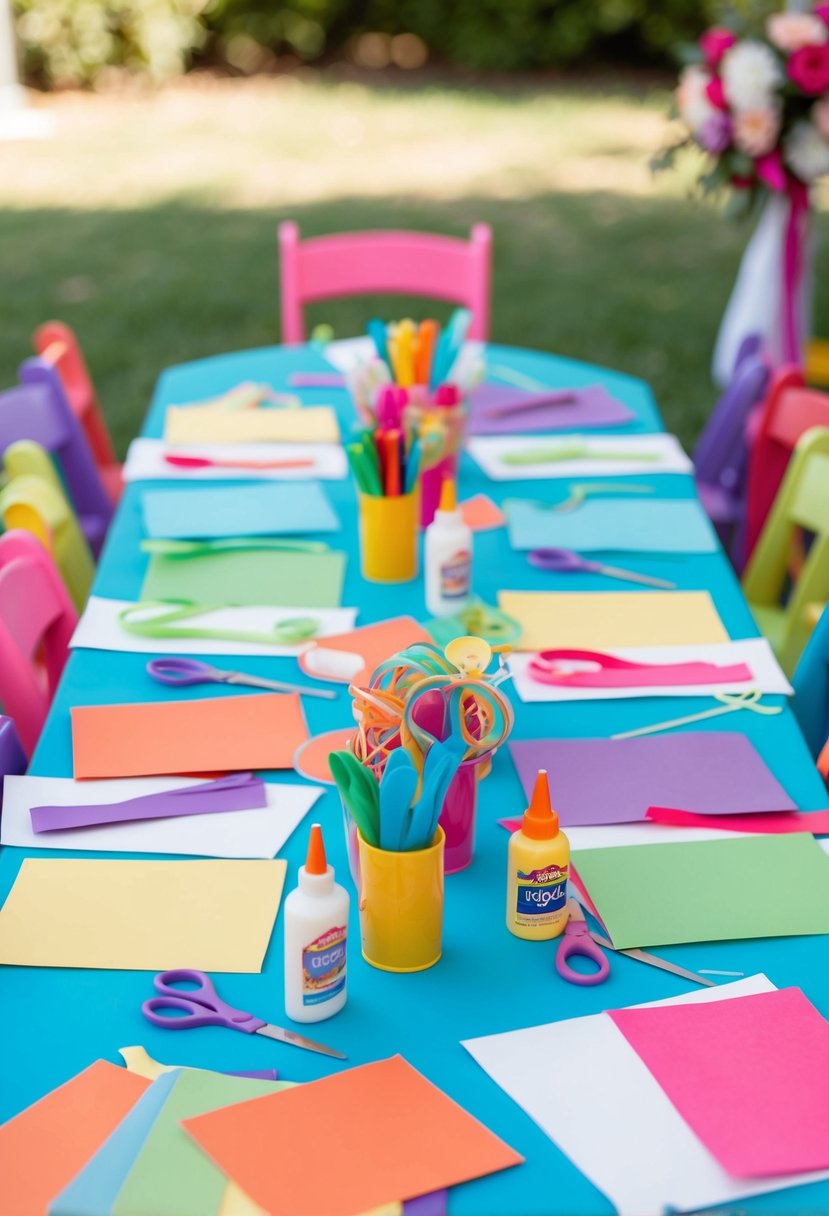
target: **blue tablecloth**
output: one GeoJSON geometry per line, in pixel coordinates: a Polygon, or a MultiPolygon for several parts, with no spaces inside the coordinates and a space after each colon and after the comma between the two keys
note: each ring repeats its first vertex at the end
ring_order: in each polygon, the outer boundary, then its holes
{"type": "MultiPolygon", "coordinates": [[[[504,922],[507,835],[495,822],[500,815],[521,813],[525,802],[508,754],[500,754],[480,792],[477,849],[473,867],[447,879],[443,961],[429,971],[401,977],[374,970],[360,958],[356,913],[353,909],[347,1007],[318,1036],[347,1052],[352,1065],[399,1053],[527,1157],[521,1167],[454,1189],[449,1202],[453,1214],[609,1213],[610,1205],[541,1131],[470,1059],[459,1040],[688,992],[683,980],[615,955],[609,982],[593,989],[568,986],[553,971],[554,945],[522,942],[507,933],[504,922]]],[[[311,1080],[331,1071],[323,1057],[215,1028],[177,1035],[149,1027],[138,1010],[152,987],[149,973],[6,968],[2,969],[0,1117],[7,1118],[100,1056],[117,1062],[117,1048],[139,1042],[161,1061],[228,1070],[275,1066],[286,1079],[311,1080]]],[[[172,694],[145,675],[146,655],[83,651],[72,654],[32,766],[36,774],[71,775],[70,709],[72,705],[165,699],[172,694]]],[[[160,437],[167,405],[214,396],[247,379],[286,389],[290,371],[322,370],[328,366],[314,347],[251,350],[176,367],[161,375],[143,432],[160,437]]],[[[825,1015],[829,1015],[829,938],[805,938],[693,945],[660,951],[686,967],[766,973],[777,986],[800,984],[825,1015]]],[[[699,710],[699,700],[648,700],[526,705],[517,702],[515,737],[603,735],[699,710]]],[[[789,709],[773,719],[748,713],[699,725],[698,729],[739,729],[749,735],[794,798],[804,807],[824,805],[825,793],[789,709]]],[[[590,575],[553,575],[535,570],[509,548],[504,528],[475,535],[474,589],[492,604],[498,589],[622,589],[626,585],[590,575]]],[[[323,483],[345,525],[339,537],[323,537],[348,549],[349,561],[343,604],[360,606],[360,624],[407,611],[425,620],[422,581],[395,587],[368,586],[359,578],[353,485],[348,481],[323,483]]],[[[674,580],[684,589],[709,589],[732,637],[757,634],[735,576],[720,553],[656,559],[625,555],[625,565],[674,580]]],[[[638,415],[627,431],[654,432],[662,426],[646,384],[612,372],[532,352],[493,347],[490,358],[554,385],[600,381],[638,415]]],[[[108,538],[95,585],[97,595],[136,599],[147,561],[139,552],[141,484],[128,486],[108,538]]],[[[262,975],[222,975],[219,987],[226,1000],[276,1023],[284,1022],[281,917],[276,926],[262,975]]],[[[740,1208],[779,1211],[829,1210],[829,1184],[820,1184],[742,1203],[740,1208]]],[[[339,801],[331,790],[316,806],[340,880],[348,884],[339,801]]],[[[343,689],[335,702],[304,701],[310,730],[319,733],[350,721],[348,695],[343,689]]],[[[461,495],[484,491],[497,499],[527,492],[527,483],[490,483],[469,458],[463,458],[461,495]]],[[[296,670],[294,659],[244,659],[245,669],[288,679],[296,670]]],[[[25,853],[6,847],[0,860],[0,898],[5,898],[25,853]]],[[[308,403],[334,402],[346,428],[352,417],[344,391],[327,389],[302,394],[308,403]]],[[[293,887],[308,833],[300,828],[284,851],[289,863],[287,890],[293,887]]],[[[695,493],[691,477],[656,477],[660,494],[681,498],[695,493]]],[[[532,497],[565,498],[567,481],[532,482],[532,497]]],[[[214,685],[177,692],[181,698],[222,695],[214,685]]],[[[648,1169],[649,1144],[629,1168],[648,1169]]],[[[769,875],[769,900],[786,899],[769,875]]]]}

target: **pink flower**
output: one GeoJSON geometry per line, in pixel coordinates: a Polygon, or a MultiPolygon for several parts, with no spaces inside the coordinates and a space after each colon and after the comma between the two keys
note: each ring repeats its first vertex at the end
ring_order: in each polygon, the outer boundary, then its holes
{"type": "Polygon", "coordinates": [[[699,45],[708,66],[713,69],[717,66],[725,53],[736,41],[736,37],[732,31],[724,27],[715,27],[706,30],[699,40],[699,45]]]}
{"type": "Polygon", "coordinates": [[[714,107],[720,110],[728,110],[728,105],[724,93],[722,82],[719,77],[715,76],[709,80],[705,90],[707,98],[714,107]]]}
{"type": "Polygon", "coordinates": [[[771,15],[767,20],[766,27],[769,40],[782,51],[791,53],[804,47],[824,43],[829,37],[829,28],[816,14],[785,11],[771,15]]]}
{"type": "Polygon", "coordinates": [[[706,121],[696,134],[697,141],[704,150],[713,155],[719,155],[729,147],[732,137],[732,123],[728,115],[720,111],[715,111],[706,121]]]}
{"type": "Polygon", "coordinates": [[[829,42],[819,45],[805,46],[793,52],[787,64],[788,74],[793,83],[808,95],[815,95],[829,91],[829,42]]]}
{"type": "Polygon", "coordinates": [[[765,156],[773,149],[778,139],[780,128],[780,116],[778,111],[772,108],[745,110],[735,114],[733,122],[734,142],[737,148],[753,158],[765,156]]]}
{"type": "Polygon", "coordinates": [[[814,14],[828,26],[829,26],[829,4],[820,4],[815,6],[814,10],[814,14]]]}

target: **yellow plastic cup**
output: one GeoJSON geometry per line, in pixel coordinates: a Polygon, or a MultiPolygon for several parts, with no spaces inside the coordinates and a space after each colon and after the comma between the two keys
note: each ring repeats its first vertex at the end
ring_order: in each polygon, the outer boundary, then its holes
{"type": "Polygon", "coordinates": [[[426,970],[441,958],[444,896],[444,831],[439,826],[432,844],[426,849],[407,852],[395,852],[372,847],[358,832],[359,868],[359,907],[362,953],[367,962],[379,969],[400,973],[426,970]]]}
{"type": "Polygon", "coordinates": [[[397,496],[377,496],[358,494],[361,571],[365,580],[383,583],[397,583],[411,581],[418,574],[418,560],[419,494],[417,488],[410,493],[397,496]]]}

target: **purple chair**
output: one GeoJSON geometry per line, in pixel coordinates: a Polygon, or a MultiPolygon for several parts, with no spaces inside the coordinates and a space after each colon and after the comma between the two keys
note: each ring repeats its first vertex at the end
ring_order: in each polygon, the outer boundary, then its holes
{"type": "Polygon", "coordinates": [[[80,425],[73,414],[56,372],[40,358],[29,358],[19,369],[20,385],[0,394],[0,455],[13,443],[23,439],[36,441],[55,459],[85,536],[94,554],[99,554],[112,514],[112,505],[101,481],[95,462],[80,425]]]}
{"type": "Polygon", "coordinates": [[[697,488],[702,505],[711,519],[723,544],[739,570],[742,563],[746,514],[746,497],[749,443],[747,434],[752,414],[765,397],[772,369],[763,354],[760,336],[750,335],[741,344],[730,383],[716,404],[693,452],[697,488]]]}
{"type": "Polygon", "coordinates": [[[0,795],[2,795],[2,782],[4,776],[22,774],[26,772],[27,760],[13,720],[9,717],[0,714],[0,795]]]}

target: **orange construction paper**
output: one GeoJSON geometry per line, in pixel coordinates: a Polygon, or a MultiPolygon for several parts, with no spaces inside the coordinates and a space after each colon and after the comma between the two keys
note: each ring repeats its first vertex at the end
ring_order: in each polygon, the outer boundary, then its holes
{"type": "Polygon", "coordinates": [[[477,494],[459,504],[464,522],[474,531],[488,530],[504,525],[505,517],[498,505],[488,496],[484,494],[477,494]]]}
{"type": "Polygon", "coordinates": [[[197,700],[73,707],[71,711],[73,743],[74,775],[76,779],[160,775],[183,775],[222,771],[242,771],[250,769],[290,769],[296,748],[309,737],[298,694],[249,694],[197,700]]]}
{"type": "MultiPolygon", "coordinates": [[[[401,616],[358,628],[343,634],[322,637],[318,644],[319,648],[347,651],[363,657],[363,666],[357,674],[349,677],[323,676],[316,677],[344,683],[365,683],[380,664],[397,652],[415,643],[433,643],[432,637],[413,617],[401,616]]],[[[300,667],[306,674],[317,675],[307,661],[317,644],[300,653],[298,660],[300,667]]]]}
{"type": "Polygon", "coordinates": [[[115,1129],[149,1085],[150,1081],[99,1059],[89,1067],[29,1107],[0,1127],[0,1210],[7,1216],[43,1216],[50,1202],[69,1183],[115,1129]]]}
{"type": "Polygon", "coordinates": [[[387,1202],[412,1198],[522,1163],[524,1159],[400,1057],[395,1056],[287,1090],[182,1121],[183,1127],[216,1164],[272,1216],[295,1216],[299,1213],[323,1213],[327,1216],[350,1216],[387,1202]]]}

